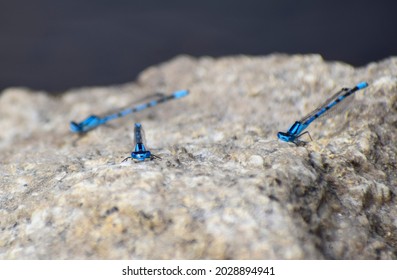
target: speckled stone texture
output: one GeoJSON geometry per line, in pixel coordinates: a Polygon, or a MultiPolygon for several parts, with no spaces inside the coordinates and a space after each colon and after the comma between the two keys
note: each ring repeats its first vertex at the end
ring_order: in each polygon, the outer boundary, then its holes
{"type": "Polygon", "coordinates": [[[397,147],[397,58],[391,58],[359,68],[336,62],[326,62],[318,55],[270,55],[262,57],[235,56],[217,59],[180,56],[168,62],[145,69],[136,82],[119,86],[75,89],[56,97],[22,88],[8,88],[0,96],[0,259],[397,259],[397,147]],[[371,86],[357,93],[349,108],[342,113],[316,121],[309,128],[313,141],[302,147],[279,141],[275,134],[284,130],[342,87],[352,87],[360,81],[367,81],[371,86]],[[124,106],[155,92],[169,92],[189,88],[191,95],[113,122],[80,137],[68,131],[69,120],[79,121],[93,113],[98,114],[124,106]],[[139,163],[121,162],[133,149],[133,122],[141,122],[145,130],[148,148],[163,159],[139,163]]]}

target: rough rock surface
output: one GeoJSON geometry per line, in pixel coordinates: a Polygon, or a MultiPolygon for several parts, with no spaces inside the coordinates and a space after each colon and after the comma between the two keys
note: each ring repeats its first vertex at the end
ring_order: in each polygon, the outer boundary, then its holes
{"type": "Polygon", "coordinates": [[[236,56],[217,59],[206,57],[198,59],[182,56],[144,71],[136,82],[118,86],[70,90],[56,97],[22,88],[8,88],[0,96],[0,258],[5,259],[371,259],[397,259],[397,147],[397,58],[391,58],[356,69],[340,62],[326,62],[318,55],[271,55],[263,57],[236,56]],[[351,87],[361,81],[368,81],[370,87],[357,93],[350,107],[343,113],[316,121],[309,128],[313,141],[302,147],[278,141],[276,135],[278,131],[286,131],[293,122],[312,110],[329,96],[344,86],[351,87]],[[168,103],[113,122],[80,137],[68,131],[69,120],[80,120],[93,113],[99,114],[117,108],[158,91],[168,92],[189,88],[192,93],[186,98],[168,103]],[[148,147],[163,159],[139,163],[120,163],[133,149],[133,123],[139,121],[144,125],[148,147]]]}

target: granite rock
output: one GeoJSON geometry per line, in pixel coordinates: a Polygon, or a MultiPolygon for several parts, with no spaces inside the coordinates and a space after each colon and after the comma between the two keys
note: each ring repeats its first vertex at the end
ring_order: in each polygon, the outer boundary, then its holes
{"type": "Polygon", "coordinates": [[[145,69],[135,82],[117,86],[74,89],[56,96],[23,88],[8,88],[0,94],[0,259],[397,259],[397,58],[393,57],[358,68],[339,62],[325,62],[320,55],[290,55],[275,54],[261,57],[237,56],[220,58],[179,56],[167,62],[145,69]],[[360,81],[367,81],[370,86],[356,94],[351,106],[342,113],[316,121],[309,128],[313,141],[299,147],[278,140],[276,136],[340,88],[353,86],[360,81]],[[156,92],[169,92],[187,88],[192,93],[186,98],[166,103],[98,128],[83,136],[75,135],[68,131],[69,120],[80,120],[93,113],[98,114],[121,107],[156,92]],[[148,148],[163,159],[139,163],[121,162],[133,149],[133,122],[141,122],[145,130],[148,148]]]}

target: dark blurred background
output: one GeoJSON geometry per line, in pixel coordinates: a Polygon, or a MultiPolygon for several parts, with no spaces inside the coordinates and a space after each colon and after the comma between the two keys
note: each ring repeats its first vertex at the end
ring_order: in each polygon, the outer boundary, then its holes
{"type": "Polygon", "coordinates": [[[275,52],[290,53],[319,53],[327,60],[338,60],[359,66],[397,54],[397,1],[388,0],[335,1],[295,0],[223,0],[177,1],[148,0],[144,1],[122,0],[24,0],[0,0],[0,90],[10,86],[23,86],[57,92],[74,87],[96,85],[108,85],[133,81],[138,73],[149,66],[169,59],[179,54],[220,56],[237,54],[264,55],[275,52]]]}

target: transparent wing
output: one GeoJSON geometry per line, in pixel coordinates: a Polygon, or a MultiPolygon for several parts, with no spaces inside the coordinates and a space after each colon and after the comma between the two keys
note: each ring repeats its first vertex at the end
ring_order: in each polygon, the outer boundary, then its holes
{"type": "Polygon", "coordinates": [[[117,115],[118,113],[123,111],[127,109],[131,109],[135,107],[141,103],[152,99],[157,99],[165,96],[165,94],[161,93],[156,93],[144,97],[137,100],[135,100],[126,106],[125,106],[110,110],[105,113],[100,114],[101,118],[102,117],[113,115],[117,115]]]}
{"type": "Polygon", "coordinates": [[[332,110],[335,114],[336,113],[335,108],[339,107],[339,103],[343,102],[343,103],[347,101],[342,99],[347,99],[347,98],[351,101],[353,97],[352,93],[353,93],[352,89],[346,88],[344,88],[339,91],[329,98],[314,110],[312,112],[305,116],[301,119],[300,120],[301,123],[307,125],[309,124],[316,119],[325,115],[328,115],[332,110]]]}
{"type": "Polygon", "coordinates": [[[321,105],[312,112],[300,120],[300,123],[307,127],[311,122],[320,117],[331,111],[331,109],[335,113],[334,107],[338,106],[338,111],[342,111],[347,107],[349,103],[352,99],[347,97],[352,96],[355,92],[364,88],[368,87],[368,82],[360,82],[354,87],[350,89],[348,88],[344,88],[332,96],[328,99],[321,105]],[[343,102],[345,105],[343,106],[337,105],[343,102]]]}

